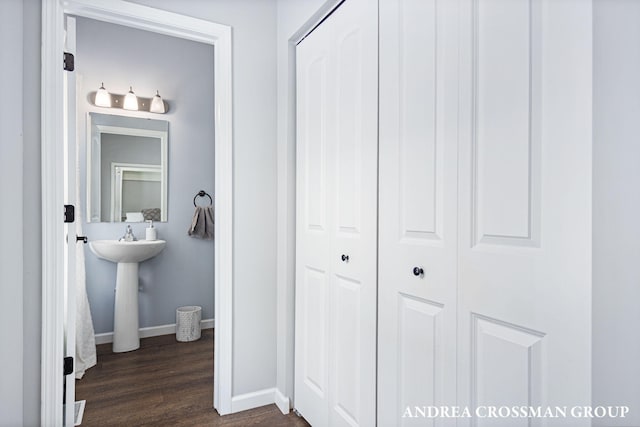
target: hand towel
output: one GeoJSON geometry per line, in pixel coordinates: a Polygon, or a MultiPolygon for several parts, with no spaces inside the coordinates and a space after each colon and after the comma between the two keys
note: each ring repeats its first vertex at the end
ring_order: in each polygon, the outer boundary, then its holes
{"type": "Polygon", "coordinates": [[[189,236],[208,240],[212,240],[214,237],[214,219],[213,207],[209,206],[205,207],[197,206],[195,210],[191,226],[188,231],[189,236]]]}
{"type": "MultiPolygon", "coordinates": [[[[83,241],[76,241],[76,291],[75,350],[75,375],[76,379],[81,379],[84,375],[85,371],[97,363],[97,356],[94,330],[90,306],[87,293],[86,282],[85,253],[85,246],[83,241]]],[[[82,163],[80,159],[81,145],[80,138],[76,138],[76,198],[78,207],[82,205],[80,186],[82,174],[79,168],[82,163]]],[[[83,209],[76,209],[76,231],[77,235],[83,235],[82,225],[83,223],[83,209]]]]}

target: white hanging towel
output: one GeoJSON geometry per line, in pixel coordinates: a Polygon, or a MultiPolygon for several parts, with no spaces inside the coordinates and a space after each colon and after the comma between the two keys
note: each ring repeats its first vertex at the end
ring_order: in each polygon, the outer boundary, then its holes
{"type": "MultiPolygon", "coordinates": [[[[86,370],[95,365],[97,361],[96,352],[95,335],[86,287],[85,252],[85,245],[82,241],[78,241],[76,250],[76,328],[75,373],[75,378],[80,379],[83,377],[86,370]]],[[[80,172],[79,168],[80,162],[76,158],[76,198],[78,206],[82,206],[80,196],[80,172]]],[[[76,231],[78,235],[83,235],[82,228],[82,209],[76,209],[76,231]]],[[[76,152],[79,156],[80,150],[77,145],[76,152]]],[[[80,139],[77,138],[79,144],[80,139]]]]}

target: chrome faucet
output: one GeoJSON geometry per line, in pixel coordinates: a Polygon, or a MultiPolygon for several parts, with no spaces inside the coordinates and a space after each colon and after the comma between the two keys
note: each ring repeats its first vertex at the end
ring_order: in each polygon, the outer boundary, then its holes
{"type": "Polygon", "coordinates": [[[125,235],[118,240],[120,241],[124,241],[129,242],[136,241],[138,240],[133,233],[132,229],[130,225],[127,225],[127,227],[125,235]]]}

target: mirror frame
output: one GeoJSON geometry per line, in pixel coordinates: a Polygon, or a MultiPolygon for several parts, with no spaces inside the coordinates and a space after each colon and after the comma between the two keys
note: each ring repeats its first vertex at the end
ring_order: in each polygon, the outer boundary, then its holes
{"type": "MultiPolygon", "coordinates": [[[[92,197],[98,201],[95,203],[99,208],[101,205],[101,193],[99,190],[95,196],[91,189],[96,183],[93,177],[93,170],[97,167],[99,171],[101,167],[100,157],[101,153],[102,133],[155,138],[160,139],[161,163],[161,205],[161,222],[168,222],[168,131],[160,131],[96,124],[92,119],[91,113],[99,114],[103,114],[95,111],[89,111],[87,115],[86,158],[86,207],[87,211],[86,220],[88,223],[115,222],[111,220],[106,221],[99,216],[97,219],[92,210],[95,207],[92,203],[92,197]],[[96,134],[92,131],[96,128],[96,134]]],[[[126,116],[124,115],[104,114],[126,118],[138,118],[144,120],[148,118],[126,116]]],[[[101,182],[101,174],[97,174],[97,186],[100,188],[101,182]]],[[[169,122],[165,120],[167,123],[167,130],[169,122]]]]}

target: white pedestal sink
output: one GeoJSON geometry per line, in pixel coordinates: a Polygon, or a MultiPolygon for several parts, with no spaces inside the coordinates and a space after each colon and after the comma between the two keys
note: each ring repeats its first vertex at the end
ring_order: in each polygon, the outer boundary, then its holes
{"type": "Polygon", "coordinates": [[[139,328],[138,309],[138,267],[139,263],[155,256],[161,252],[166,245],[166,241],[162,240],[149,241],[143,240],[130,242],[111,240],[97,240],[89,243],[91,251],[100,258],[117,263],[117,274],[114,316],[113,352],[124,352],[138,349],[140,345],[138,332],[139,328]]]}

